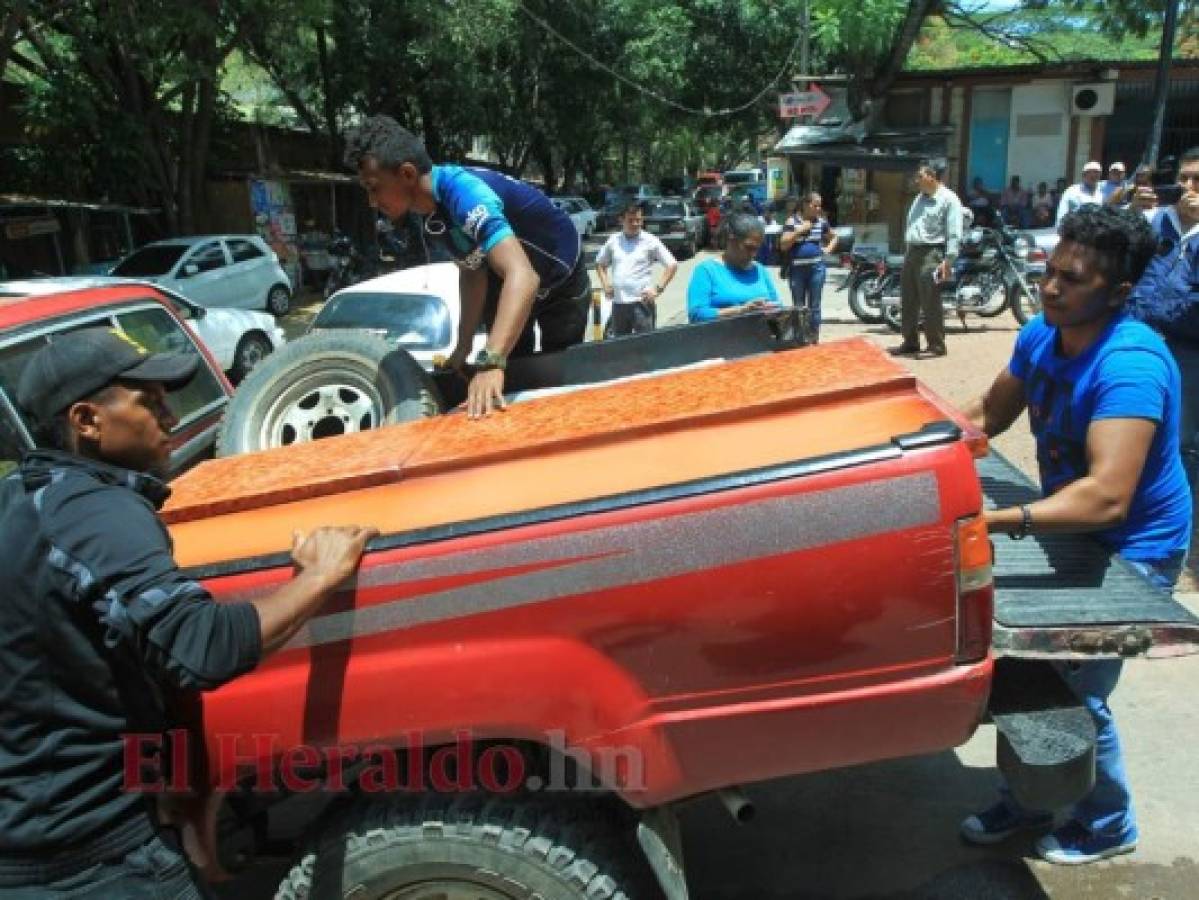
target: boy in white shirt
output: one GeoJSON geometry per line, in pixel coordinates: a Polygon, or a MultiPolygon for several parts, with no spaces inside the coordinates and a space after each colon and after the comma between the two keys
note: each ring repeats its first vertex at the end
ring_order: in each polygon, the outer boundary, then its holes
{"type": "Polygon", "coordinates": [[[613,301],[609,332],[613,336],[648,332],[654,330],[656,323],[656,301],[677,272],[677,260],[657,237],[642,231],[644,209],[640,203],[631,200],[622,213],[620,231],[610,236],[596,257],[596,271],[605,295],[613,301]],[[660,281],[654,282],[653,271],[655,262],[664,267],[660,281]]]}

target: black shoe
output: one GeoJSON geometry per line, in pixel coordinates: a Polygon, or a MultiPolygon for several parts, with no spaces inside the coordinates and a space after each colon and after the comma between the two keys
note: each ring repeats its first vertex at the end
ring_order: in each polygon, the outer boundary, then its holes
{"type": "Polygon", "coordinates": [[[947,355],[947,348],[943,346],[934,347],[930,346],[926,352],[929,357],[943,357],[947,355]]]}
{"type": "Polygon", "coordinates": [[[910,344],[905,342],[897,346],[889,348],[887,352],[893,356],[914,356],[920,352],[919,345],[910,344]]]}

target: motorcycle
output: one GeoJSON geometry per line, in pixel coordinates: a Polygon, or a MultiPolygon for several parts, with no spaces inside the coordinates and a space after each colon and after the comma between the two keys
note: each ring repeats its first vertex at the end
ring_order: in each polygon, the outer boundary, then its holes
{"type": "MultiPolygon", "coordinates": [[[[971,228],[962,243],[962,248],[950,277],[939,283],[944,311],[958,316],[965,329],[967,314],[992,319],[1010,306],[1021,325],[1028,320],[1027,309],[1039,310],[1039,281],[1029,278],[1027,260],[1032,246],[1030,241],[1012,228],[971,228]]],[[[893,331],[900,332],[900,280],[902,264],[895,266],[890,259],[881,289],[876,291],[884,321],[893,331]]]]}
{"type": "MultiPolygon", "coordinates": [[[[855,250],[843,259],[847,271],[835,288],[846,290],[848,303],[853,314],[865,324],[878,324],[883,321],[881,306],[877,298],[881,296],[880,281],[887,275],[887,258],[869,251],[855,250]]],[[[898,262],[902,266],[902,256],[898,262]]]]}
{"type": "Polygon", "coordinates": [[[350,237],[339,233],[329,242],[328,251],[332,263],[323,290],[323,295],[326,300],[337,291],[362,279],[363,259],[350,237]]]}

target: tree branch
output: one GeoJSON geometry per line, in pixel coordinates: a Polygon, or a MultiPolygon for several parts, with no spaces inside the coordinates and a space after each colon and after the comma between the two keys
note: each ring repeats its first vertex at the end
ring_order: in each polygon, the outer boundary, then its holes
{"type": "Polygon", "coordinates": [[[1010,48],[1023,51],[1033,56],[1041,63],[1046,63],[1063,58],[1050,42],[1003,28],[996,24],[1009,17],[1004,12],[981,18],[972,10],[965,9],[957,0],[949,0],[943,8],[950,27],[971,29],[994,41],[1010,48]]]}

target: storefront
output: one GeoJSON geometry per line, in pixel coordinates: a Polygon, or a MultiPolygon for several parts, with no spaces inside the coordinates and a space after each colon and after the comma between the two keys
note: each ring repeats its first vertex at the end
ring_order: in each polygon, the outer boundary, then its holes
{"type": "Polygon", "coordinates": [[[905,216],[913,195],[912,177],[923,160],[945,161],[949,129],[935,127],[904,132],[892,131],[872,135],[860,143],[811,143],[811,129],[792,129],[775,148],[775,152],[785,154],[791,161],[793,193],[815,190],[820,193],[831,221],[837,226],[851,226],[854,230],[856,247],[884,251],[901,249],[905,216]]]}

